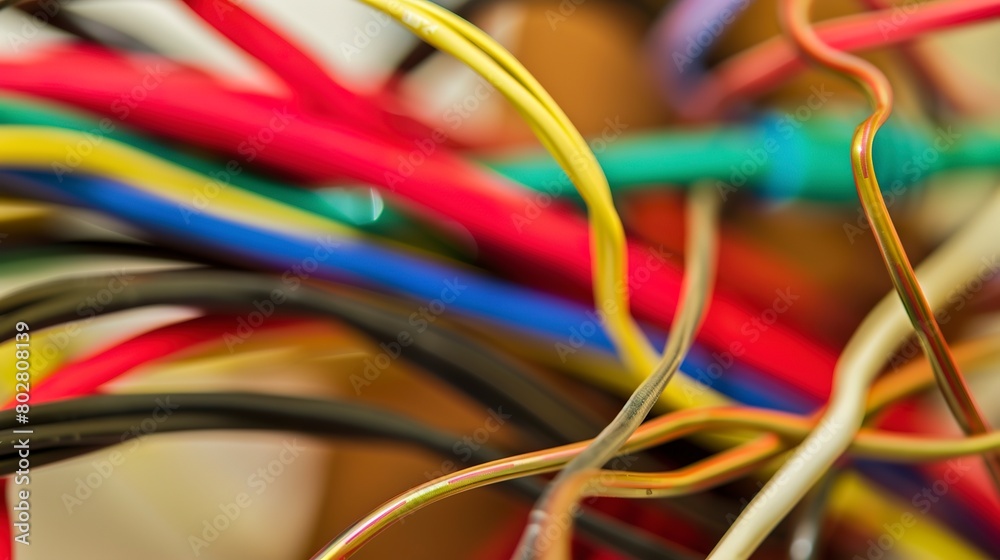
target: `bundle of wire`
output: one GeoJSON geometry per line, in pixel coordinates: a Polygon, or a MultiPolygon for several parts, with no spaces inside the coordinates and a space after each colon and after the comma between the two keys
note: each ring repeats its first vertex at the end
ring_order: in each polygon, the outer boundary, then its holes
{"type": "MultiPolygon", "coordinates": [[[[1000,196],[990,184],[1000,164],[1000,123],[986,83],[973,87],[932,33],[995,50],[998,0],[870,1],[831,8],[814,24],[810,0],[452,2],[455,12],[426,0],[363,0],[330,7],[347,23],[334,43],[347,61],[393,58],[376,86],[341,76],[298,24],[322,15],[219,0],[165,2],[182,24],[226,48],[256,77],[242,79],[178,50],[179,37],[155,38],[126,18],[59,2],[2,2],[13,53],[0,58],[0,262],[3,347],[3,558],[438,558],[524,559],[1000,558],[1000,442],[997,380],[988,375],[998,362],[1000,196]],[[634,128],[573,79],[591,72],[583,49],[607,26],[602,52],[648,91],[621,88],[621,104],[647,104],[653,116],[634,128]],[[546,48],[506,47],[470,21],[542,36],[546,48]],[[459,101],[436,116],[420,104],[457,94],[459,101]]],[[[602,57],[594,57],[596,83],[607,83],[602,57]]]]}

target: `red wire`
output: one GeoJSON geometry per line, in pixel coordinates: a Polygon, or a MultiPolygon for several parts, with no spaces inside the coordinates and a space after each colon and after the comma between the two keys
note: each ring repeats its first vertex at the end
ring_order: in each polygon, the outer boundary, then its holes
{"type": "MultiPolygon", "coordinates": [[[[1000,15],[1000,0],[941,0],[919,4],[918,8],[901,20],[893,9],[869,12],[820,23],[814,26],[822,41],[839,50],[855,51],[890,45],[910,40],[927,33],[961,25],[980,22],[1000,15]]],[[[696,119],[706,119],[718,114],[732,103],[762,94],[808,66],[790,39],[780,35],[732,57],[723,63],[697,87],[689,99],[691,104],[683,108],[685,116],[696,119]]]]}
{"type": "MultiPolygon", "coordinates": [[[[233,327],[236,318],[229,316],[206,316],[172,324],[149,331],[96,354],[64,365],[32,388],[31,401],[33,405],[71,397],[93,394],[102,386],[124,375],[138,367],[186,351],[204,344],[219,341],[222,333],[233,327]]],[[[0,480],[0,494],[4,507],[0,508],[0,549],[8,560],[12,557],[12,544],[11,525],[6,500],[7,477],[0,480]]],[[[265,330],[281,328],[301,323],[302,321],[282,319],[273,319],[258,328],[265,330]]],[[[12,408],[17,402],[11,398],[2,409],[12,408]]]]}
{"type": "MultiPolygon", "coordinates": [[[[856,328],[860,318],[843,305],[832,288],[818,281],[819,272],[811,270],[792,254],[783,252],[768,243],[759,235],[747,235],[746,227],[734,227],[726,222],[720,224],[716,275],[718,284],[753,306],[763,309],[771,308],[776,298],[776,290],[788,290],[798,300],[781,315],[781,324],[807,332],[818,339],[834,346],[844,345],[856,328]],[[816,317],[823,317],[822,324],[817,324],[816,317]]],[[[620,214],[636,237],[655,245],[662,244],[682,262],[684,254],[685,193],[679,191],[650,191],[632,196],[619,205],[620,214]]]]}
{"type": "MultiPolygon", "coordinates": [[[[65,398],[93,393],[103,385],[142,365],[176,354],[194,347],[220,338],[220,333],[234,326],[234,318],[209,316],[173,324],[150,331],[89,357],[66,364],[33,387],[31,397],[33,405],[65,398]]],[[[11,408],[17,402],[12,399],[4,404],[4,409],[11,408]]]]}
{"type": "MultiPolygon", "coordinates": [[[[586,220],[572,211],[549,207],[524,226],[514,218],[526,215],[532,194],[515,188],[498,177],[470,164],[427,137],[408,151],[325,118],[305,113],[289,120],[267,145],[254,152],[255,162],[287,175],[319,184],[342,176],[381,187],[388,195],[438,219],[445,218],[466,227],[493,264],[531,268],[537,277],[561,293],[591,289],[590,233],[586,220]],[[421,164],[399,168],[408,158],[421,164]]],[[[128,123],[191,144],[231,154],[241,162],[246,156],[247,138],[255,138],[273,119],[278,102],[269,107],[258,99],[217,89],[209,78],[199,74],[186,74],[181,88],[168,78],[129,113],[128,123]],[[198,96],[190,94],[191,81],[201,76],[198,96]]],[[[778,324],[761,329],[747,327],[766,310],[750,310],[722,289],[716,291],[699,339],[719,352],[728,352],[733,344],[740,343],[744,362],[822,400],[828,396],[836,353],[778,324]]],[[[0,86],[64,101],[107,114],[111,103],[136,82],[142,64],[122,64],[115,55],[69,46],[58,50],[29,65],[0,63],[0,86]]],[[[639,318],[669,329],[680,291],[681,271],[669,264],[654,270],[647,264],[652,252],[633,242],[629,245],[629,278],[634,280],[633,311],[639,318]]]]}
{"type": "MultiPolygon", "coordinates": [[[[993,484],[985,465],[979,457],[965,457],[960,459],[964,467],[968,463],[969,472],[964,474],[957,482],[949,484],[947,494],[955,498],[968,509],[970,515],[989,523],[995,534],[1000,532],[1000,499],[993,490],[993,484]]],[[[912,400],[907,400],[888,408],[879,418],[878,427],[890,431],[945,437],[962,437],[962,433],[953,419],[928,413],[927,409],[912,400]]],[[[930,481],[948,480],[944,476],[950,465],[946,463],[937,462],[918,466],[930,481]]]]}
{"type": "Polygon", "coordinates": [[[190,9],[202,19],[247,53],[257,59],[284,81],[294,93],[304,101],[307,106],[319,112],[346,119],[372,133],[385,135],[385,139],[394,139],[393,132],[403,131],[409,135],[426,133],[426,127],[407,117],[386,111],[386,105],[397,105],[395,97],[382,95],[377,103],[348,89],[332,78],[325,68],[290,38],[274,29],[232,0],[184,0],[190,9]]]}

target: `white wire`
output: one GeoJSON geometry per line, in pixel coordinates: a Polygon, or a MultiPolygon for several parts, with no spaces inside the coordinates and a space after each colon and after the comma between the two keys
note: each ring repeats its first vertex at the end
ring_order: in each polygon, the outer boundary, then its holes
{"type": "MultiPolygon", "coordinates": [[[[897,294],[892,291],[871,311],[849,342],[837,364],[831,401],[821,421],[750,503],[709,556],[709,560],[740,560],[748,558],[773,529],[845,451],[862,424],[866,394],[871,384],[893,352],[914,333],[897,294]]],[[[996,193],[984,210],[929,257],[915,271],[934,310],[943,307],[949,294],[974,278],[997,251],[1000,238],[1000,193],[996,193]]]]}

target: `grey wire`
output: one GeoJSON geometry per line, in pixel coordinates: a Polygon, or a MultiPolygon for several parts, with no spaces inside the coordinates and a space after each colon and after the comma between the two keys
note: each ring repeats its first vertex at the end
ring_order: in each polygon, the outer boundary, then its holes
{"type": "Polygon", "coordinates": [[[568,463],[550,484],[534,506],[514,557],[523,560],[534,560],[540,554],[539,541],[543,526],[548,517],[547,508],[559,488],[574,475],[587,470],[600,468],[614,457],[632,434],[639,428],[679,367],[684,356],[690,348],[704,315],[707,297],[712,288],[717,248],[717,221],[718,203],[714,189],[703,184],[697,186],[690,192],[688,209],[687,263],[678,311],[672,324],[670,334],[662,357],[655,369],[638,387],[612,422],[608,424],[584,451],[568,463]]]}
{"type": "Polygon", "coordinates": [[[805,502],[805,507],[794,529],[789,546],[789,560],[817,560],[821,551],[819,545],[822,534],[822,525],[827,504],[836,476],[836,471],[830,471],[822,479],[805,502]]]}

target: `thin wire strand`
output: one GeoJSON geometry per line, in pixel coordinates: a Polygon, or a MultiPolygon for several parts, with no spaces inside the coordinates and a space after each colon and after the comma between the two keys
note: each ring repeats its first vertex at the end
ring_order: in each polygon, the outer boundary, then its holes
{"type": "MultiPolygon", "coordinates": [[[[746,559],[780,521],[850,446],[865,417],[865,399],[871,384],[890,355],[911,337],[913,327],[895,291],[886,295],[864,320],[847,345],[837,365],[832,396],[819,426],[795,451],[740,515],[709,557],[714,560],[746,559]]],[[[921,263],[917,273],[930,303],[943,309],[949,295],[958,287],[965,285],[981,273],[983,256],[996,252],[995,241],[1000,231],[1000,192],[981,212],[921,263]]]]}
{"type": "Polygon", "coordinates": [[[599,468],[612,459],[629,437],[639,428],[678,369],[685,354],[689,351],[706,311],[707,301],[714,285],[714,271],[717,254],[717,229],[718,199],[711,185],[701,184],[693,190],[688,200],[688,233],[686,252],[688,263],[683,281],[680,303],[662,356],[654,372],[640,384],[615,418],[592,442],[584,451],[572,459],[556,477],[530,513],[529,522],[522,535],[515,557],[527,560],[536,559],[543,551],[539,546],[539,539],[555,528],[560,517],[576,501],[568,503],[559,496],[563,493],[573,494],[573,481],[579,473],[599,468]]]}
{"type": "MultiPolygon", "coordinates": [[[[857,127],[852,143],[851,159],[855,182],[862,204],[894,286],[900,297],[923,349],[930,362],[942,393],[953,415],[966,434],[983,434],[990,430],[988,422],[972,396],[946,341],[928,300],[917,278],[886,207],[876,175],[873,159],[873,143],[879,129],[891,115],[893,100],[892,88],[886,76],[874,65],[862,59],[830,47],[821,40],[810,24],[809,13],[813,0],[782,0],[782,14],[789,33],[806,54],[819,63],[857,82],[866,92],[874,108],[872,115],[857,127]]],[[[984,458],[995,486],[1000,490],[1000,455],[992,454],[984,458]]]]}
{"type": "Polygon", "coordinates": [[[947,375],[952,390],[959,390],[964,384],[933,315],[930,300],[941,306],[950,291],[976,274],[981,251],[987,252],[996,236],[997,223],[991,223],[1000,212],[1000,195],[994,198],[988,210],[978,216],[921,265],[925,294],[911,269],[890,221],[873,169],[871,154],[875,132],[888,116],[892,102],[891,89],[883,74],[866,62],[831,48],[823,43],[809,25],[810,0],[783,0],[781,13],[784,23],[797,42],[814,58],[858,81],[872,100],[876,110],[855,132],[851,155],[856,184],[867,216],[872,224],[897,293],[887,295],[869,315],[852,338],[838,362],[832,399],[819,425],[747,506],[709,556],[710,560],[747,559],[768,534],[821,477],[849,446],[865,417],[864,402],[865,394],[888,354],[906,339],[914,328],[938,380],[947,375]]]}
{"type": "Polygon", "coordinates": [[[626,279],[626,252],[624,228],[611,200],[610,189],[593,153],[583,138],[551,98],[516,58],[487,35],[452,13],[424,0],[360,0],[373,7],[382,10],[407,27],[419,37],[438,48],[453,55],[489,81],[510,100],[531,126],[537,137],[561,165],[581,194],[587,206],[590,219],[592,247],[594,252],[593,275],[596,308],[608,311],[608,330],[622,357],[637,378],[644,378],[654,367],[655,353],[629,312],[628,290],[618,289],[626,279]]]}
{"type": "MultiPolygon", "coordinates": [[[[513,457],[461,471],[439,478],[407,491],[388,501],[339,536],[317,559],[331,560],[349,557],[386,528],[424,507],[455,494],[518,477],[555,471],[584,449],[588,441],[513,457]]],[[[724,457],[724,463],[731,469],[749,463],[761,465],[795,444],[797,440],[808,435],[817,421],[786,413],[740,407],[687,409],[658,417],[639,428],[622,448],[625,453],[636,452],[705,430],[760,430],[774,432],[743,444],[743,451],[724,457]]],[[[1000,432],[960,439],[936,439],[899,435],[864,429],[848,445],[851,452],[859,456],[885,460],[924,461],[979,453],[985,450],[1000,448],[1000,432]]],[[[617,480],[637,480],[644,477],[641,491],[629,490],[623,497],[659,497],[703,489],[707,480],[715,483],[727,480],[717,472],[699,471],[705,465],[694,465],[673,473],[617,473],[599,470],[604,495],[619,495],[610,491],[617,480]]],[[[915,362],[888,378],[889,390],[874,388],[866,410],[874,412],[901,398],[933,385],[933,377],[927,362],[915,362]]],[[[997,339],[977,342],[961,355],[968,358],[971,367],[997,359],[997,339]]]]}

